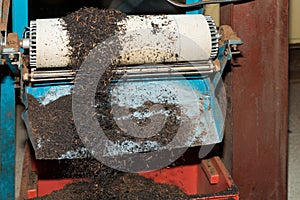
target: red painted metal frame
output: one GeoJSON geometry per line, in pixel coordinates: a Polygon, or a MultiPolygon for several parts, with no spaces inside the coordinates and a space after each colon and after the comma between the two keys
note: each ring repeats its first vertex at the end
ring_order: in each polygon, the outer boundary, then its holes
{"type": "Polygon", "coordinates": [[[186,193],[190,195],[194,195],[196,196],[191,198],[196,200],[209,199],[213,199],[217,200],[222,199],[239,199],[239,195],[235,185],[230,175],[222,162],[219,157],[213,157],[213,158],[202,161],[200,165],[189,165],[177,167],[167,168],[156,171],[140,173],[142,175],[148,178],[150,178],[159,183],[165,183],[178,186],[180,188],[186,193]],[[217,171],[210,175],[219,174],[219,179],[217,184],[212,184],[204,169],[208,161],[211,165],[217,171]],[[201,194],[201,195],[197,197],[197,194],[201,194]]]}
{"type": "Polygon", "coordinates": [[[288,0],[257,0],[246,3],[226,6],[221,8],[221,16],[222,24],[227,24],[231,26],[243,40],[244,44],[239,47],[243,55],[238,61],[240,63],[240,67],[233,68],[231,73],[232,123],[231,133],[226,132],[227,136],[232,138],[232,154],[228,150],[224,157],[230,157],[232,175],[239,188],[241,199],[278,199],[282,200],[287,198],[287,145],[288,123],[288,0]]]}
{"type": "MultiPolygon", "coordinates": [[[[213,158],[204,160],[199,164],[188,165],[169,168],[165,168],[160,170],[147,172],[141,172],[140,175],[150,178],[159,183],[165,183],[175,185],[182,189],[186,194],[191,195],[191,199],[198,200],[210,199],[217,200],[228,199],[239,200],[239,193],[230,175],[219,157],[213,157],[213,158]],[[218,182],[211,184],[210,177],[215,175],[218,174],[218,182]],[[205,169],[208,165],[216,170],[205,172],[205,169]]],[[[66,185],[75,181],[82,180],[87,180],[85,179],[72,179],[68,178],[60,179],[40,179],[38,178],[34,181],[35,185],[28,186],[28,185],[22,187],[26,190],[24,197],[29,199],[44,196],[56,190],[62,189],[66,185]]],[[[31,165],[27,163],[24,175],[28,173],[28,171],[37,171],[33,174],[38,174],[35,159],[31,158],[31,165]]],[[[30,176],[28,174],[22,181],[27,184],[30,180],[30,176]]],[[[26,159],[28,163],[28,156],[26,159]]]]}
{"type": "Polygon", "coordinates": [[[64,186],[73,182],[74,182],[74,179],[53,179],[49,180],[45,179],[47,180],[39,180],[38,183],[38,196],[44,196],[51,193],[52,192],[56,190],[64,189],[63,188],[64,186]]]}

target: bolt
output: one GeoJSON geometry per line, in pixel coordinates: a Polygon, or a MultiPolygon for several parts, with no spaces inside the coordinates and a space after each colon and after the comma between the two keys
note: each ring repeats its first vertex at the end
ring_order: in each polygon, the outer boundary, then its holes
{"type": "Polygon", "coordinates": [[[232,44],[232,49],[235,51],[237,51],[237,45],[235,43],[233,46],[232,44]]]}
{"type": "Polygon", "coordinates": [[[9,56],[8,56],[10,60],[13,60],[15,56],[14,54],[9,54],[9,56]]]}

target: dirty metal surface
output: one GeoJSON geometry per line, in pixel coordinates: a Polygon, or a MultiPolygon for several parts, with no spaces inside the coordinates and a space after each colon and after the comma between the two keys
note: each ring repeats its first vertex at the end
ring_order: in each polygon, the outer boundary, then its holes
{"type": "Polygon", "coordinates": [[[0,199],[14,199],[14,194],[15,182],[14,184],[15,177],[15,173],[13,169],[15,168],[15,107],[15,102],[14,83],[14,79],[8,75],[0,78],[0,105],[1,103],[0,112],[0,177],[1,181],[0,188],[0,199]]]}
{"type": "Polygon", "coordinates": [[[240,66],[232,69],[232,163],[232,176],[239,188],[241,199],[286,199],[286,182],[287,137],[288,129],[287,119],[288,106],[288,5],[288,0],[257,0],[248,3],[233,5],[229,5],[222,8],[222,24],[230,24],[242,39],[244,44],[239,47],[244,56],[238,59],[240,66]]]}
{"type": "MultiPolygon", "coordinates": [[[[219,143],[222,139],[222,126],[224,119],[216,98],[212,98],[209,89],[209,82],[201,80],[169,80],[167,81],[124,82],[121,82],[112,92],[111,102],[114,119],[120,130],[133,129],[136,134],[153,135],[157,134],[167,121],[166,120],[174,115],[180,124],[178,125],[188,124],[182,131],[174,134],[181,134],[180,139],[186,141],[184,146],[195,146],[219,143]],[[177,105],[180,112],[172,112],[166,109],[162,106],[166,101],[170,105],[177,105]],[[147,109],[141,109],[145,103],[150,102],[154,105],[147,109]],[[154,127],[148,124],[148,122],[156,123],[154,127]],[[128,124],[135,124],[138,126],[128,126],[128,124]],[[138,125],[140,122],[145,124],[138,125]]],[[[72,111],[71,94],[72,86],[67,86],[35,87],[37,88],[28,87],[26,105],[29,109],[23,114],[23,118],[26,124],[29,136],[34,148],[37,159],[70,159],[84,157],[88,156],[87,151],[79,140],[72,118],[72,111]],[[61,101],[64,105],[54,105],[56,101],[61,101]]],[[[107,156],[153,150],[165,150],[164,146],[158,142],[149,140],[138,141],[122,140],[113,143],[115,148],[110,148],[106,151],[107,156]]]]}

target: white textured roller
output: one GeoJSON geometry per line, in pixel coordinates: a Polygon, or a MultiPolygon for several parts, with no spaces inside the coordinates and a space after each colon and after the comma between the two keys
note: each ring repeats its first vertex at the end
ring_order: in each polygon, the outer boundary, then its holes
{"type": "Polygon", "coordinates": [[[63,67],[68,66],[70,59],[69,57],[70,49],[68,46],[69,42],[68,32],[63,28],[63,21],[57,18],[54,19],[38,19],[35,21],[31,21],[30,26],[31,24],[30,30],[31,28],[30,35],[30,44],[31,42],[30,51],[30,65],[37,68],[42,67],[63,67]]]}
{"type": "MultiPolygon", "coordinates": [[[[200,15],[146,15],[136,16],[132,15],[126,17],[124,20],[119,22],[120,30],[116,35],[120,40],[122,49],[121,54],[120,63],[126,65],[130,64],[157,63],[168,62],[209,60],[212,57],[216,56],[218,40],[216,28],[211,17],[200,15]]],[[[31,60],[31,65],[38,67],[64,67],[69,65],[70,61],[69,55],[71,50],[68,46],[69,42],[67,31],[63,29],[63,19],[42,19],[31,22],[37,28],[32,28],[31,32],[35,33],[34,29],[36,29],[36,44],[30,47],[32,53],[31,60]]]]}
{"type": "Polygon", "coordinates": [[[123,64],[138,64],[158,62],[192,61],[205,60],[209,60],[212,52],[212,39],[209,25],[205,16],[201,15],[162,15],[158,16],[131,16],[118,24],[121,24],[124,30],[124,35],[119,36],[123,48],[121,62],[123,64]]]}

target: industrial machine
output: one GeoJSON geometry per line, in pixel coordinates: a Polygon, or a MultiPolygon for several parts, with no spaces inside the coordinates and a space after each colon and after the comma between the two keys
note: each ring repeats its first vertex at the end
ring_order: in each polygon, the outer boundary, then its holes
{"type": "MultiPolygon", "coordinates": [[[[232,59],[233,54],[238,54],[237,45],[243,43],[228,25],[217,28],[212,17],[190,11],[186,14],[160,15],[128,15],[114,24],[119,28],[112,36],[94,46],[79,67],[73,67],[75,46],[70,45],[73,38],[64,18],[31,19],[28,24],[27,2],[17,0],[12,2],[12,32],[8,28],[10,0],[3,0],[1,4],[2,17],[0,26],[1,30],[1,87],[0,91],[1,105],[1,140],[1,166],[0,179],[7,183],[1,186],[1,198],[13,199],[14,183],[14,150],[15,134],[14,123],[16,94],[20,97],[26,108],[22,117],[26,125],[28,135],[37,160],[53,160],[76,159],[92,156],[108,165],[124,171],[138,171],[158,169],[164,167],[178,159],[187,148],[195,146],[211,146],[222,141],[223,136],[226,105],[225,95],[221,77],[227,62],[232,59]],[[130,134],[130,138],[110,141],[103,132],[96,132],[101,129],[96,122],[102,115],[98,113],[95,118],[95,110],[102,105],[94,96],[100,78],[107,69],[117,77],[111,82],[110,95],[111,114],[120,131],[130,134]],[[153,138],[163,127],[168,119],[175,121],[176,132],[167,142],[163,143],[153,138]],[[117,158],[126,159],[131,156],[138,160],[140,165],[122,166],[117,158]],[[162,157],[156,156],[162,152],[173,152],[177,153],[167,154],[169,159],[158,165],[151,165],[152,159],[140,160],[154,156],[153,163],[161,161],[162,157]],[[138,123],[149,120],[157,123],[155,127],[147,126],[134,126],[132,120],[138,123]],[[101,67],[106,62],[94,61],[105,57],[114,63],[114,68],[101,67]],[[53,103],[72,95],[72,99],[67,101],[70,107],[53,103]],[[105,54],[106,47],[115,45],[118,47],[109,55],[105,54]],[[69,117],[69,113],[74,121],[70,127],[62,120],[69,117]],[[46,119],[45,112],[51,112],[53,117],[46,119]],[[176,105],[176,109],[166,109],[166,105],[176,105]],[[82,121],[91,122],[86,126],[82,125],[82,121]],[[131,140],[132,137],[143,138],[139,140],[131,140]],[[50,111],[44,110],[47,106],[51,107],[50,111]],[[74,126],[78,135],[74,135],[74,126]],[[144,108],[150,102],[150,107],[144,108]],[[36,124],[43,119],[42,124],[36,124]],[[90,109],[91,104],[96,107],[90,109]],[[93,63],[98,69],[93,68],[93,63]]],[[[188,5],[168,1],[178,7],[198,7],[204,4],[233,2],[235,1],[216,1],[198,2],[188,5]]],[[[203,158],[208,152],[202,153],[203,158]]]]}

